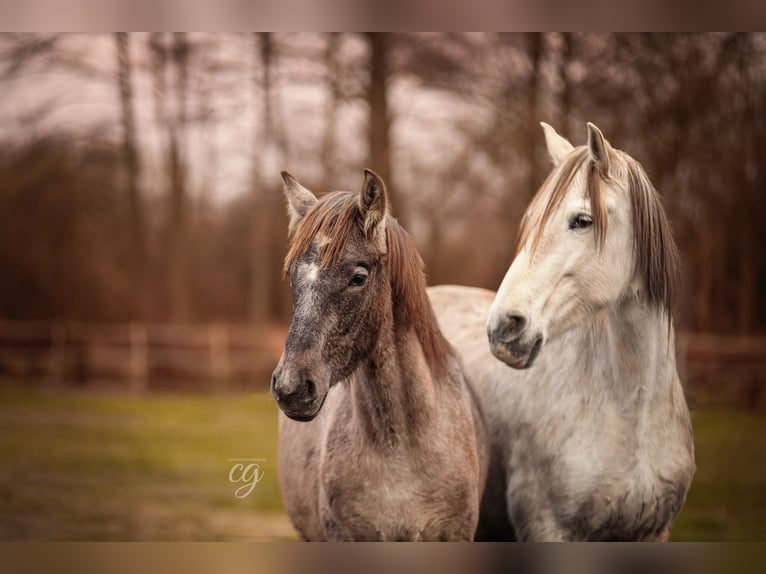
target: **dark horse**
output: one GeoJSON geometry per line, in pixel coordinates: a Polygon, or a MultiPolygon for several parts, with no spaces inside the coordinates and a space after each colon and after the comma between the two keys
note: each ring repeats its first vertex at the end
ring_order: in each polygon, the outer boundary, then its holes
{"type": "Polygon", "coordinates": [[[366,170],[362,193],[332,192],[319,200],[288,173],[282,172],[290,217],[291,246],[284,265],[293,293],[293,316],[284,352],[272,379],[272,393],[280,408],[279,479],[286,509],[303,540],[472,540],[476,530],[487,461],[482,418],[454,351],[440,332],[426,293],[423,263],[410,237],[388,212],[385,184],[374,172],[366,170]]]}

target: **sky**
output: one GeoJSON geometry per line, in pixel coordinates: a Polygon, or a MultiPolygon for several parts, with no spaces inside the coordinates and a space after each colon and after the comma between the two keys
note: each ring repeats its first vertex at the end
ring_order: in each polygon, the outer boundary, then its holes
{"type": "MultiPolygon", "coordinates": [[[[318,34],[278,34],[275,40],[279,49],[275,86],[276,117],[287,133],[291,155],[286,161],[271,142],[265,141],[260,131],[260,101],[252,88],[260,72],[251,36],[243,34],[215,35],[194,33],[188,39],[199,48],[192,61],[190,109],[192,113],[208,106],[214,120],[194,123],[189,130],[187,155],[193,194],[206,194],[216,203],[237,197],[249,190],[255,154],[263,174],[278,178],[280,170],[287,169],[308,183],[321,181],[320,146],[325,126],[328,93],[322,57],[326,39],[318,34]],[[218,62],[222,69],[204,73],[197,68],[205,62],[218,62]],[[209,91],[207,102],[199,94],[209,91]]],[[[0,141],[22,139],[53,132],[69,133],[98,128],[117,142],[121,136],[115,45],[112,35],[70,35],[64,37],[56,51],[57,65],[39,61],[2,86],[4,96],[0,101],[0,141]],[[45,113],[39,113],[40,107],[48,105],[45,113]]],[[[391,133],[400,184],[418,187],[416,175],[446,162],[464,149],[464,142],[455,127],[457,121],[482,113],[480,109],[441,91],[424,88],[414,78],[400,77],[391,83],[389,94],[394,120],[391,133]]],[[[131,34],[131,53],[134,63],[133,81],[145,187],[151,194],[162,190],[162,175],[159,168],[164,139],[157,127],[153,81],[149,69],[148,34],[131,34]]],[[[342,174],[360,170],[358,179],[341,178],[336,188],[350,188],[359,184],[367,153],[367,107],[360,97],[344,102],[339,110],[337,141],[342,174]]],[[[361,36],[343,35],[340,60],[361,74],[366,70],[367,46],[361,36]]],[[[363,87],[364,77],[352,77],[350,81],[363,87]]]]}

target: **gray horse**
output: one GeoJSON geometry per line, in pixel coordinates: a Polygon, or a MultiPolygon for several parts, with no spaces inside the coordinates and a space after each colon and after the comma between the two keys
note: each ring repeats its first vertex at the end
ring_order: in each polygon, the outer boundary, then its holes
{"type": "Polygon", "coordinates": [[[555,167],[534,198],[522,222],[517,254],[497,293],[465,287],[434,287],[429,292],[443,331],[462,356],[467,372],[477,387],[486,414],[492,449],[490,473],[477,537],[533,540],[665,540],[682,506],[695,470],[693,442],[689,414],[676,368],[672,319],[678,259],[670,228],[658,196],[640,164],[626,154],[611,147],[597,128],[588,123],[588,145],[576,148],[543,123],[548,149],[555,167]]]}
{"type": "Polygon", "coordinates": [[[388,212],[385,185],[377,175],[366,169],[362,193],[334,192],[319,200],[288,173],[282,172],[290,217],[291,246],[284,265],[293,293],[293,316],[284,352],[272,379],[272,393],[280,408],[279,480],[286,509],[299,535],[306,540],[472,540],[476,530],[488,459],[483,418],[454,351],[440,331],[427,297],[421,259],[408,235],[388,212]]]}

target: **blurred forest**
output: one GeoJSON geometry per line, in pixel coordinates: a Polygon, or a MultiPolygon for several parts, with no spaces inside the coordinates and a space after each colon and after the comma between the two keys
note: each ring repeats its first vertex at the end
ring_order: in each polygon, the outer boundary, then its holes
{"type": "Polygon", "coordinates": [[[278,171],[287,169],[316,192],[360,187],[363,167],[375,168],[389,184],[394,213],[414,236],[427,264],[430,284],[455,283],[496,288],[511,261],[519,218],[549,169],[540,122],[548,121],[577,145],[585,142],[585,121],[597,123],[612,143],[642,162],[663,198],[683,257],[683,294],[679,319],[685,330],[746,334],[766,332],[766,226],[759,220],[766,207],[766,34],[271,34],[133,33],[94,35],[0,34],[0,318],[105,321],[283,323],[289,320],[289,290],[280,277],[288,230],[278,171]]]}

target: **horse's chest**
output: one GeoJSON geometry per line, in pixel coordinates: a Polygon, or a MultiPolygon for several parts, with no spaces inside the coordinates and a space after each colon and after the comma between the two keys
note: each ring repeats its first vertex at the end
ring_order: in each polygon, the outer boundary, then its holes
{"type": "MultiPolygon", "coordinates": [[[[602,445],[598,451],[551,453],[543,460],[523,471],[512,484],[519,486],[517,501],[510,502],[523,517],[539,512],[542,507],[549,507],[552,523],[550,531],[570,540],[635,540],[656,538],[673,521],[683,503],[688,483],[680,473],[674,472],[672,465],[654,466],[658,462],[662,463],[661,456],[653,461],[636,453],[627,454],[602,445]]],[[[533,523],[532,529],[540,526],[533,523]]]]}
{"type": "Polygon", "coordinates": [[[671,523],[681,506],[685,495],[685,487],[672,481],[661,481],[656,475],[646,476],[633,470],[633,474],[607,474],[578,491],[569,488],[570,499],[559,501],[560,523],[570,539],[581,540],[638,540],[655,538],[671,523]]]}
{"type": "Polygon", "coordinates": [[[320,514],[329,539],[378,540],[447,540],[470,536],[476,517],[471,502],[478,503],[465,486],[467,481],[449,476],[450,468],[443,468],[441,472],[424,473],[404,457],[396,456],[389,459],[368,455],[357,458],[352,468],[337,469],[330,460],[321,473],[320,514]]]}
{"type": "Polygon", "coordinates": [[[648,432],[639,423],[638,416],[610,403],[601,403],[596,411],[586,399],[576,398],[549,404],[530,394],[525,404],[528,408],[515,411],[518,416],[508,432],[508,499],[511,518],[519,538],[588,540],[597,539],[635,540],[654,537],[671,524],[681,507],[693,472],[693,453],[684,436],[684,430],[671,419],[648,432]]]}

